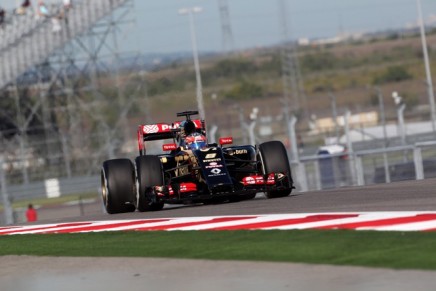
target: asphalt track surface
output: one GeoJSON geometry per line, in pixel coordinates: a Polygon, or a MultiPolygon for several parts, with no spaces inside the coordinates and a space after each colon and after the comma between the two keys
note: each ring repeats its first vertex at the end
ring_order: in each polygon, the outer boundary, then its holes
{"type": "Polygon", "coordinates": [[[362,187],[351,187],[329,190],[302,193],[296,192],[285,198],[271,199],[266,199],[264,195],[258,194],[255,199],[232,203],[225,203],[210,205],[166,205],[163,210],[155,212],[139,212],[110,215],[104,213],[100,200],[84,206],[84,216],[79,216],[78,206],[69,206],[43,209],[39,209],[40,219],[39,223],[64,222],[98,220],[158,218],[204,216],[237,215],[275,214],[292,213],[345,212],[386,211],[436,211],[436,179],[427,179],[419,181],[408,181],[362,187]]]}
{"type": "MultiPolygon", "coordinates": [[[[12,290],[176,290],[300,290],[436,290],[436,272],[430,271],[377,269],[356,267],[256,262],[233,262],[137,258],[48,258],[10,256],[0,258],[0,290],[12,290]]],[[[334,212],[404,211],[436,211],[436,178],[427,180],[399,182],[391,184],[344,188],[324,191],[297,193],[285,198],[267,199],[260,194],[253,200],[212,205],[166,206],[162,211],[111,215],[104,214],[99,201],[84,206],[84,216],[79,216],[77,206],[66,206],[55,208],[40,209],[41,223],[101,220],[232,215],[299,213],[334,212]]]]}

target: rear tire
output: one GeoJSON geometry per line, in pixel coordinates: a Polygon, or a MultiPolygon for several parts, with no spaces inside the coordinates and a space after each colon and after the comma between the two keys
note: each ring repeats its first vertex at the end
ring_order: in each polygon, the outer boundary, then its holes
{"type": "Polygon", "coordinates": [[[289,188],[281,190],[268,191],[265,194],[267,198],[275,198],[288,196],[292,193],[293,183],[291,171],[286,150],[283,144],[279,141],[269,141],[271,142],[266,142],[259,145],[259,153],[261,164],[261,171],[263,175],[267,175],[271,173],[284,173],[287,177],[287,181],[289,188]]]}
{"type": "Polygon", "coordinates": [[[136,204],[138,211],[142,212],[147,211],[156,211],[161,210],[164,206],[164,202],[158,200],[158,197],[151,197],[154,195],[152,187],[155,186],[164,186],[164,180],[162,166],[159,156],[146,155],[144,156],[138,156],[135,160],[137,174],[137,178],[138,186],[137,184],[138,192],[137,202],[136,204]]]}
{"type": "Polygon", "coordinates": [[[110,214],[130,212],[135,211],[135,206],[134,204],[136,195],[134,169],[132,162],[128,159],[115,159],[111,160],[108,160],[103,163],[101,171],[101,180],[102,196],[105,209],[110,214]]]}

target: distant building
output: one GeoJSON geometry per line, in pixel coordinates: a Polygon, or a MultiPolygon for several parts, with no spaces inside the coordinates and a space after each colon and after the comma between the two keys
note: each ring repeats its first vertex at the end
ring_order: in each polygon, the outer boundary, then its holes
{"type": "MultiPolygon", "coordinates": [[[[350,127],[363,126],[365,127],[377,125],[378,121],[378,114],[375,110],[370,112],[366,112],[357,114],[350,115],[349,123],[350,127]]],[[[336,125],[334,120],[331,116],[326,118],[321,118],[315,119],[312,124],[311,128],[314,133],[327,132],[333,131],[336,125]]],[[[337,126],[344,127],[346,123],[345,120],[345,116],[338,116],[336,120],[337,126]]]]}

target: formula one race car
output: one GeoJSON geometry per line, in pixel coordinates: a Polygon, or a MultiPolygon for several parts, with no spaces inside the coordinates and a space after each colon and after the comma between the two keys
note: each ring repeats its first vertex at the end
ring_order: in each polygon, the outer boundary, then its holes
{"type": "Polygon", "coordinates": [[[256,146],[248,145],[222,147],[233,143],[232,137],[220,138],[219,144],[207,144],[205,125],[203,120],[191,120],[191,116],[198,114],[197,110],[177,113],[178,117],[184,116],[186,120],[169,124],[163,123],[148,125],[140,125],[138,129],[138,139],[139,155],[133,163],[128,159],[112,159],[104,162],[101,171],[101,181],[103,201],[106,211],[111,214],[136,211],[162,210],[164,204],[211,203],[229,201],[236,201],[254,198],[257,192],[264,192],[267,198],[285,197],[289,195],[294,187],[287,155],[284,145],[278,141],[269,141],[256,146]],[[145,141],[159,140],[172,139],[172,143],[163,144],[163,150],[168,153],[157,155],[146,155],[145,141]]]}

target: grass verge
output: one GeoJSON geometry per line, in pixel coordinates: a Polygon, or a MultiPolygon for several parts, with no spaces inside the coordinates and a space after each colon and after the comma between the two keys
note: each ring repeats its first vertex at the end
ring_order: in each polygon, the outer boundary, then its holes
{"type": "MultiPolygon", "coordinates": [[[[89,199],[95,199],[99,198],[99,193],[93,192],[85,193],[64,195],[60,197],[52,198],[43,198],[31,199],[16,201],[11,204],[14,209],[21,208],[27,208],[28,204],[31,203],[37,206],[45,206],[43,207],[57,205],[69,202],[89,199]]],[[[3,203],[0,207],[0,211],[3,211],[3,203]]]]}
{"type": "Polygon", "coordinates": [[[305,230],[279,231],[209,231],[135,232],[110,232],[79,234],[23,235],[6,236],[0,237],[0,255],[74,256],[147,257],[189,258],[194,259],[271,261],[278,262],[295,262],[319,264],[348,265],[402,269],[425,269],[436,270],[436,232],[395,232],[349,231],[337,230],[331,231],[305,230]]]}

